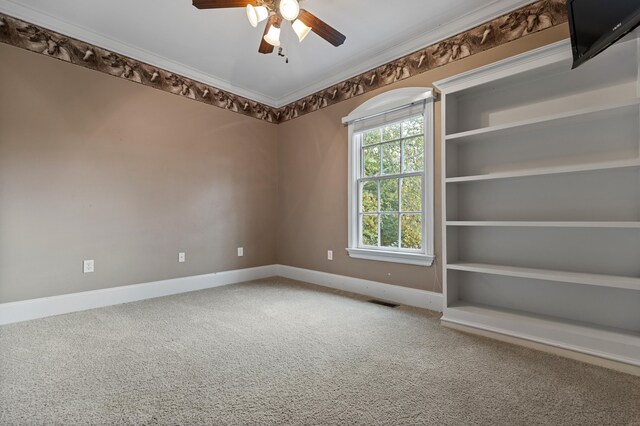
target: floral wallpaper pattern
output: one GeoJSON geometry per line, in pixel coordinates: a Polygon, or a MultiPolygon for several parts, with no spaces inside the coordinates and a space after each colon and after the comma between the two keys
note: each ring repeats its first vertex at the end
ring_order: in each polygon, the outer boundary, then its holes
{"type": "Polygon", "coordinates": [[[0,41],[9,44],[142,84],[272,123],[284,122],[320,109],[469,56],[567,21],[565,0],[541,0],[474,28],[320,91],[278,109],[196,81],[87,43],[51,31],[0,13],[0,41]]]}

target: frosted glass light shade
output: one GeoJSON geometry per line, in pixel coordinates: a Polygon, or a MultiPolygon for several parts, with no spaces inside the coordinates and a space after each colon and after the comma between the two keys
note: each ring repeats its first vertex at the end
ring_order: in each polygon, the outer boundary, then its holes
{"type": "Polygon", "coordinates": [[[268,9],[264,6],[259,6],[255,7],[249,3],[246,8],[247,17],[250,23],[254,28],[257,27],[258,23],[266,19],[269,15],[268,9]]]}
{"type": "Polygon", "coordinates": [[[303,23],[303,22],[298,19],[297,19],[293,22],[292,27],[294,31],[297,35],[300,42],[302,42],[304,38],[308,35],[311,30],[311,27],[309,27],[303,23]]]}
{"type": "Polygon", "coordinates": [[[279,5],[279,9],[280,13],[284,19],[291,21],[295,20],[299,14],[300,8],[297,0],[281,0],[279,5]]]}
{"type": "Polygon", "coordinates": [[[264,40],[271,45],[276,47],[280,46],[280,39],[279,41],[280,33],[280,28],[274,25],[272,25],[269,29],[266,35],[264,36],[264,40]]]}

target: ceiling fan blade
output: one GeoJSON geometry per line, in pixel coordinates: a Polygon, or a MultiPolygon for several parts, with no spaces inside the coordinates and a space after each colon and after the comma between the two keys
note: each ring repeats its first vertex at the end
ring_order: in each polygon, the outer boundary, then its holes
{"type": "Polygon", "coordinates": [[[229,8],[242,7],[246,7],[248,3],[257,7],[257,0],[193,0],[193,6],[199,9],[229,8]]]}
{"type": "Polygon", "coordinates": [[[273,24],[278,22],[277,16],[271,16],[267,21],[258,51],[263,54],[269,54],[273,52],[274,46],[267,42],[264,38],[273,24]]]}
{"type": "Polygon", "coordinates": [[[301,22],[310,27],[312,31],[333,45],[337,47],[343,44],[346,39],[346,36],[339,32],[311,13],[305,10],[300,10],[298,18],[301,22]]]}

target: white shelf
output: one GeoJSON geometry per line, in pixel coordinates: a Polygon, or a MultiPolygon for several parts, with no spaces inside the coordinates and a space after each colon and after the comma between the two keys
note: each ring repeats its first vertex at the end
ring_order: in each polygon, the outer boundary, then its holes
{"type": "Polygon", "coordinates": [[[591,274],[540,269],[496,265],[476,263],[459,262],[461,263],[448,263],[447,269],[454,270],[506,276],[571,283],[596,286],[627,289],[636,290],[640,290],[640,278],[627,277],[608,275],[591,274]]]}
{"type": "Polygon", "coordinates": [[[640,222],[632,221],[623,222],[609,221],[447,221],[445,225],[461,227],[465,226],[472,227],[551,227],[574,228],[608,228],[631,229],[640,229],[640,222]]]}
{"type": "Polygon", "coordinates": [[[640,75],[640,39],[637,35],[608,49],[584,67],[570,71],[571,51],[568,41],[551,45],[435,83],[441,91],[443,142],[441,153],[441,191],[443,202],[442,264],[443,268],[444,324],[495,337],[500,334],[604,358],[640,367],[640,280],[637,255],[640,251],[640,75]],[[527,264],[521,259],[535,259],[535,263],[527,264]],[[602,271],[615,275],[591,274],[602,271]],[[595,261],[603,268],[592,268],[595,261]]]}
{"type": "Polygon", "coordinates": [[[640,98],[634,98],[634,99],[622,101],[596,107],[579,109],[572,111],[540,117],[530,119],[506,124],[498,125],[451,134],[445,136],[445,141],[465,142],[480,139],[488,135],[496,136],[501,133],[506,133],[517,130],[530,130],[538,126],[543,126],[554,122],[565,121],[569,121],[573,119],[585,119],[594,120],[612,113],[619,114],[636,110],[640,104],[640,98]]]}
{"type": "Polygon", "coordinates": [[[511,336],[560,348],[566,349],[636,366],[640,366],[640,334],[629,331],[603,327],[592,324],[569,321],[558,318],[459,301],[446,309],[443,314],[442,321],[511,336]]]}
{"type": "Polygon", "coordinates": [[[480,181],[538,176],[595,171],[640,167],[640,159],[600,162],[567,166],[552,167],[520,170],[516,171],[491,173],[482,175],[454,177],[446,178],[446,183],[456,183],[480,181]]]}

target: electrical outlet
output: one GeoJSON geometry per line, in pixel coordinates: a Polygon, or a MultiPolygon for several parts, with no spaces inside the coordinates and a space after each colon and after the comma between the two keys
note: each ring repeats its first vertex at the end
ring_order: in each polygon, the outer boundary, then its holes
{"type": "Polygon", "coordinates": [[[243,252],[243,247],[239,247],[237,250],[237,253],[238,257],[242,257],[244,255],[243,252]]]}
{"type": "Polygon", "coordinates": [[[178,255],[178,262],[180,263],[184,263],[186,260],[186,256],[185,252],[179,252],[178,255]]]}
{"type": "Polygon", "coordinates": [[[327,253],[327,259],[331,261],[333,260],[333,252],[332,250],[328,250],[327,253]]]}
{"type": "Polygon", "coordinates": [[[84,260],[83,263],[83,272],[86,273],[93,273],[95,269],[94,266],[94,260],[84,260]]]}

